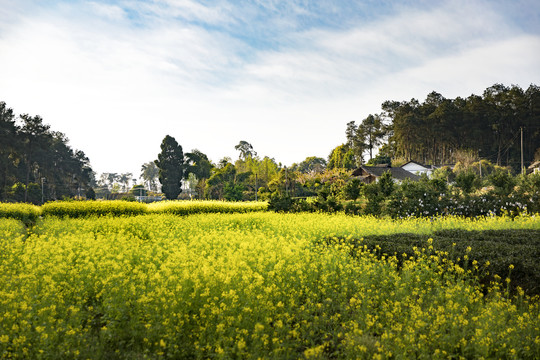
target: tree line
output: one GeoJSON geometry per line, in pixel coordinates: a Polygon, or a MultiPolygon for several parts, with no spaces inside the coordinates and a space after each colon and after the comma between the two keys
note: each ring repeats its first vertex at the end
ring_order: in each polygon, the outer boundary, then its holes
{"type": "MultiPolygon", "coordinates": [[[[132,195],[163,192],[169,199],[192,197],[209,199],[240,200],[269,199],[275,192],[298,197],[316,196],[320,191],[328,191],[326,184],[345,186],[350,180],[350,171],[364,164],[372,165],[383,163],[396,166],[410,160],[426,164],[456,164],[462,167],[482,160],[501,166],[507,166],[518,172],[521,165],[521,133],[523,133],[523,154],[525,166],[540,158],[540,88],[532,84],[526,91],[515,85],[508,87],[498,83],[484,90],[482,96],[474,95],[464,98],[447,99],[437,92],[431,92],[422,103],[414,98],[409,101],[384,101],[379,114],[371,114],[359,122],[351,121],[346,124],[344,143],[335,147],[326,158],[311,156],[286,168],[269,156],[260,157],[248,141],[240,141],[234,148],[240,153],[236,160],[226,157],[214,163],[202,152],[196,149],[186,153],[172,136],[167,135],[163,140],[158,158],[142,165],[140,178],[144,181],[131,190],[132,195]]],[[[21,115],[17,117],[4,103],[0,103],[0,162],[1,200],[40,202],[42,195],[47,200],[83,195],[93,199],[94,187],[99,197],[108,197],[117,193],[130,191],[129,182],[134,181],[131,173],[104,173],[96,180],[85,153],[71,149],[64,134],[52,131],[39,116],[21,115]]]]}
{"type": "Polygon", "coordinates": [[[364,163],[364,156],[369,153],[369,160],[373,159],[373,149],[380,146],[379,153],[383,157],[403,162],[411,160],[424,164],[440,165],[454,163],[458,160],[456,156],[464,151],[472,153],[478,158],[485,159],[499,166],[509,166],[518,171],[521,166],[521,135],[523,135],[523,155],[525,167],[534,161],[535,153],[540,151],[540,87],[532,84],[525,90],[516,85],[508,86],[496,84],[484,90],[482,96],[474,94],[466,98],[449,99],[434,91],[428,94],[424,102],[413,98],[409,101],[384,101],[381,114],[370,115],[357,126],[354,121],[347,124],[346,133],[347,142],[333,150],[329,160],[332,165],[336,164],[341,167],[352,168],[364,163]]]}
{"type": "Polygon", "coordinates": [[[206,154],[196,149],[184,154],[182,147],[173,136],[167,135],[163,140],[160,147],[161,151],[158,155],[158,159],[153,162],[142,164],[141,175],[149,187],[155,186],[156,174],[161,185],[161,190],[167,199],[176,199],[182,193],[182,182],[188,182],[191,189],[195,190],[195,196],[199,198],[228,200],[232,201],[249,200],[257,200],[259,196],[259,190],[264,189],[271,184],[282,167],[276,163],[274,159],[268,157],[260,158],[254,150],[252,145],[246,141],[242,141],[235,147],[239,152],[239,158],[235,161],[227,157],[223,158],[216,164],[212,163],[206,154]]]}
{"type": "Polygon", "coordinates": [[[83,151],[70,148],[68,138],[61,132],[51,130],[49,125],[45,124],[40,116],[31,116],[27,114],[16,116],[12,109],[7,107],[5,102],[0,102],[0,201],[19,201],[39,203],[45,200],[60,199],[66,197],[83,196],[92,197],[91,184],[94,180],[94,175],[88,158],[83,151]]]}

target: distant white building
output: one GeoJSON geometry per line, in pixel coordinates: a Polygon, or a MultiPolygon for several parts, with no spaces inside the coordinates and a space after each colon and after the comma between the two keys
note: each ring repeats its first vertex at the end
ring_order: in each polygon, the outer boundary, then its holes
{"type": "Polygon", "coordinates": [[[425,174],[428,176],[430,176],[432,172],[436,169],[436,167],[432,165],[424,165],[414,161],[410,161],[401,166],[401,168],[414,174],[419,175],[425,174]]]}
{"type": "Polygon", "coordinates": [[[392,176],[392,180],[399,183],[400,182],[407,178],[413,181],[419,180],[418,176],[399,167],[393,168],[386,164],[381,164],[376,166],[367,166],[363,165],[358,168],[352,172],[352,176],[358,177],[362,181],[368,184],[376,181],[386,172],[390,172],[392,176]]]}
{"type": "Polygon", "coordinates": [[[535,173],[533,174],[540,173],[540,161],[536,161],[528,167],[526,173],[528,174],[535,173]]]}

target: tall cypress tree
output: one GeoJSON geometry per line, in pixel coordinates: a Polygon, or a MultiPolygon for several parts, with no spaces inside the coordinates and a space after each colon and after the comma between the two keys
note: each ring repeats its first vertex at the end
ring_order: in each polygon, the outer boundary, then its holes
{"type": "Polygon", "coordinates": [[[171,200],[176,199],[181,192],[181,182],[184,176],[184,157],[182,148],[173,137],[167,135],[163,140],[161,146],[161,152],[158,156],[158,160],[154,161],[159,170],[159,180],[162,186],[162,190],[166,197],[171,200]]]}

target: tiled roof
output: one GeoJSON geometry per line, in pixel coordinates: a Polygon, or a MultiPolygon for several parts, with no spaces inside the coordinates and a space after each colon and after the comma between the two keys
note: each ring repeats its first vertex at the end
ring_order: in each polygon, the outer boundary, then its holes
{"type": "Polygon", "coordinates": [[[367,166],[361,166],[352,173],[353,176],[364,176],[369,174],[376,177],[380,177],[384,172],[390,171],[393,178],[400,180],[404,180],[404,179],[408,178],[412,180],[416,180],[420,179],[420,177],[406,170],[399,167],[389,167],[367,166]]]}

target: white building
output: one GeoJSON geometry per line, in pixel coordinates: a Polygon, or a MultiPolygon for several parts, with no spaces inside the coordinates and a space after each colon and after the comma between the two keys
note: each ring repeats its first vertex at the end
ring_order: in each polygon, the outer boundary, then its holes
{"type": "Polygon", "coordinates": [[[428,176],[430,176],[432,172],[436,169],[436,167],[432,165],[423,165],[414,161],[410,161],[401,166],[401,168],[414,174],[419,175],[425,174],[428,176]]]}

